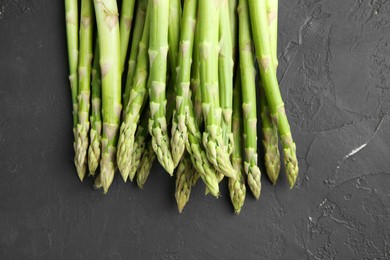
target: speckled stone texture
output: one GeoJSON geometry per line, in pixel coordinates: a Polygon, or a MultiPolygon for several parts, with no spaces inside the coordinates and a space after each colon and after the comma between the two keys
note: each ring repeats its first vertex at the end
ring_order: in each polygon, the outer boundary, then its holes
{"type": "Polygon", "coordinates": [[[390,259],[390,115],[390,0],[280,0],[279,45],[279,79],[295,139],[301,171],[296,187],[290,191],[283,171],[277,186],[273,187],[263,174],[261,199],[257,202],[249,194],[240,216],[234,215],[229,199],[226,181],[221,184],[222,197],[217,200],[210,196],[204,197],[204,185],[196,186],[182,215],[177,212],[174,196],[175,180],[162,172],[162,168],[156,165],[142,192],[131,183],[123,184],[118,173],[107,196],[92,189],[92,179],[80,184],[73,164],[71,104],[69,86],[65,36],[64,7],[62,1],[42,0],[0,0],[0,255],[1,259],[267,259],[390,259]]]}

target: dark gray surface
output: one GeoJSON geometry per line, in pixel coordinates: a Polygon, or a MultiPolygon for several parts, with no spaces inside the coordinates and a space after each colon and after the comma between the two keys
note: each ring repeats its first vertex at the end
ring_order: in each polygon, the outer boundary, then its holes
{"type": "Polygon", "coordinates": [[[79,183],[72,161],[71,107],[65,39],[64,10],[62,1],[36,0],[0,0],[0,259],[127,259],[131,258],[159,259],[390,259],[390,118],[388,114],[390,105],[390,0],[280,0],[279,46],[281,86],[297,147],[300,166],[300,173],[297,186],[290,191],[283,173],[276,187],[271,186],[263,174],[261,199],[257,202],[249,195],[240,216],[233,215],[225,184],[222,188],[222,197],[217,200],[203,195],[204,186],[197,185],[183,214],[178,215],[173,194],[175,181],[155,165],[143,192],[131,184],[124,184],[117,175],[108,195],[104,196],[91,188],[92,179],[79,183]]]}

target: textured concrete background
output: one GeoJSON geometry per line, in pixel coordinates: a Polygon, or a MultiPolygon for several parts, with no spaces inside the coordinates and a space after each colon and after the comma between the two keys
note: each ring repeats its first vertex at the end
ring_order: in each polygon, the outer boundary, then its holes
{"type": "Polygon", "coordinates": [[[155,166],[144,190],[140,191],[132,184],[124,184],[117,176],[108,195],[104,196],[91,188],[92,180],[79,183],[72,161],[71,107],[65,39],[64,10],[62,1],[36,0],[0,0],[0,259],[126,259],[130,258],[161,259],[390,259],[390,115],[390,0],[280,0],[280,13],[279,53],[280,57],[279,78],[297,146],[301,171],[296,188],[290,191],[284,175],[274,188],[263,175],[263,187],[260,202],[248,196],[241,215],[235,216],[232,212],[226,185],[222,186],[222,197],[217,200],[203,195],[204,186],[197,185],[183,215],[177,213],[174,197],[174,180],[155,166]]]}

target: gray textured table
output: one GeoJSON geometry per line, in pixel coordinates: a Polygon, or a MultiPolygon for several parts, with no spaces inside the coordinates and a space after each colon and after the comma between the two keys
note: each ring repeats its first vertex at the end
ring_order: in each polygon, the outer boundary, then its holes
{"type": "Polygon", "coordinates": [[[203,195],[205,187],[197,185],[183,214],[177,213],[174,197],[174,182],[156,164],[143,192],[130,183],[124,184],[117,175],[109,193],[105,196],[91,188],[92,179],[79,183],[72,161],[71,107],[65,39],[64,10],[62,1],[36,0],[0,0],[0,259],[180,259],[390,259],[390,115],[390,0],[280,0],[279,53],[280,57],[279,80],[298,149],[300,172],[297,186],[290,192],[284,175],[274,188],[263,174],[261,199],[257,202],[249,195],[240,216],[233,215],[225,182],[222,187],[222,197],[217,200],[203,195]]]}

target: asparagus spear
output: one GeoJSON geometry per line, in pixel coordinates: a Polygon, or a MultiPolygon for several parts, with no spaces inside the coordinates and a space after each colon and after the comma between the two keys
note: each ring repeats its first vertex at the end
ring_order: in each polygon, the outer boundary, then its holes
{"type": "Polygon", "coordinates": [[[253,58],[251,33],[250,28],[250,24],[247,0],[240,0],[239,3],[238,13],[239,17],[239,46],[240,66],[241,76],[242,98],[243,103],[242,104],[244,119],[243,117],[244,132],[245,152],[244,169],[247,175],[248,184],[253,194],[257,200],[260,196],[261,186],[261,173],[257,163],[257,126],[256,103],[256,87],[255,70],[253,58]]]}
{"type": "Polygon", "coordinates": [[[218,197],[219,195],[219,189],[217,176],[218,174],[214,167],[209,161],[204,147],[202,143],[202,136],[200,128],[203,122],[201,93],[200,84],[199,68],[198,64],[199,58],[199,48],[197,47],[199,42],[199,23],[196,24],[195,32],[193,54],[193,64],[191,71],[191,82],[190,84],[193,95],[193,100],[188,96],[188,104],[185,112],[186,124],[188,136],[186,144],[186,149],[196,170],[196,173],[192,185],[195,185],[197,178],[200,177],[205,184],[207,189],[213,196],[218,197]]]}
{"type": "Polygon", "coordinates": [[[175,198],[177,203],[178,209],[179,212],[182,213],[184,207],[189,200],[194,175],[196,171],[193,166],[190,158],[188,154],[185,154],[182,158],[178,166],[176,174],[175,193],[175,198]]]}
{"type": "Polygon", "coordinates": [[[280,169],[280,155],[278,145],[278,135],[277,128],[272,119],[271,121],[269,108],[262,83],[260,81],[259,85],[260,91],[260,110],[262,123],[263,139],[262,143],[264,148],[264,161],[267,174],[272,183],[275,185],[279,175],[280,169]]]}
{"type": "Polygon", "coordinates": [[[101,130],[102,126],[101,117],[101,77],[99,63],[99,49],[98,40],[96,40],[94,56],[93,61],[93,66],[91,71],[92,79],[91,86],[92,90],[91,91],[92,95],[91,100],[92,105],[91,112],[90,120],[91,124],[90,135],[90,142],[88,152],[88,163],[90,174],[94,175],[98,166],[100,161],[101,145],[101,130]]]}
{"type": "Polygon", "coordinates": [[[169,6],[169,2],[165,0],[159,1],[151,1],[150,10],[150,38],[149,51],[150,75],[148,80],[148,84],[150,103],[151,118],[149,122],[149,131],[152,138],[152,145],[155,152],[160,163],[171,176],[173,173],[174,165],[169,147],[169,138],[167,134],[166,107],[166,81],[168,42],[168,28],[169,6]]]}
{"type": "MultiPolygon", "coordinates": [[[[186,143],[186,149],[197,172],[205,184],[207,189],[210,191],[213,196],[218,197],[219,195],[219,188],[218,184],[217,173],[214,167],[209,161],[204,147],[202,143],[202,135],[199,127],[202,122],[202,103],[200,87],[199,66],[198,67],[199,55],[199,25],[197,22],[195,30],[193,54],[193,58],[194,60],[191,72],[191,88],[194,95],[194,106],[189,94],[187,101],[187,105],[185,108],[185,125],[186,123],[188,137],[186,143]]],[[[192,181],[194,186],[196,179],[192,181]]]]}
{"type": "Polygon", "coordinates": [[[134,142],[134,136],[136,131],[141,109],[146,100],[147,94],[146,87],[148,75],[148,56],[147,52],[149,43],[150,23],[150,1],[148,6],[144,28],[141,40],[139,44],[138,63],[137,61],[133,82],[133,86],[130,91],[129,100],[125,108],[123,121],[121,125],[118,143],[118,154],[117,152],[118,167],[121,173],[123,180],[126,181],[130,171],[131,156],[134,142]]]}
{"type": "Polygon", "coordinates": [[[266,12],[266,0],[249,0],[250,15],[257,59],[259,64],[261,77],[270,109],[272,119],[277,127],[283,146],[285,168],[288,180],[290,184],[290,189],[294,186],[298,173],[298,163],[296,155],[296,147],[292,137],[288,120],[286,115],[283,101],[280,92],[276,75],[274,62],[272,59],[272,50],[269,38],[269,29],[266,12]]]}
{"type": "MultiPolygon", "coordinates": [[[[77,141],[76,131],[78,116],[77,112],[78,110],[77,96],[78,86],[77,72],[78,62],[78,0],[65,0],[66,29],[67,37],[68,63],[69,61],[69,78],[71,91],[72,103],[73,124],[74,144],[74,149],[76,153],[76,139],[77,141]]],[[[76,155],[75,157],[75,166],[76,164],[76,155]]]]}
{"type": "Polygon", "coordinates": [[[235,172],[224,144],[221,126],[221,110],[219,100],[218,73],[218,36],[219,14],[219,1],[214,1],[200,0],[199,3],[199,59],[200,83],[202,98],[202,107],[205,124],[205,131],[203,134],[203,144],[207,152],[208,158],[215,168],[226,176],[235,178],[235,172]]]}
{"type": "Polygon", "coordinates": [[[241,141],[242,133],[242,112],[241,107],[242,103],[240,75],[238,72],[236,76],[233,98],[233,113],[232,118],[234,141],[234,149],[232,154],[232,158],[233,166],[237,173],[237,178],[236,180],[229,178],[228,186],[230,193],[230,197],[236,214],[239,214],[244,203],[246,195],[245,177],[244,177],[242,165],[242,145],[241,141]]]}
{"type": "MultiPolygon", "coordinates": [[[[138,167],[138,175],[141,175],[140,180],[140,185],[141,183],[140,189],[144,185],[150,172],[152,166],[156,158],[155,153],[147,149],[149,145],[151,150],[152,148],[152,140],[148,139],[145,143],[146,148],[144,148],[142,152],[139,156],[141,156],[141,160],[138,167]]],[[[174,108],[174,102],[175,94],[173,89],[172,78],[168,80],[170,81],[169,87],[167,91],[167,98],[168,102],[166,116],[168,123],[172,116],[174,108]]],[[[137,130],[137,135],[136,142],[143,137],[142,136],[143,134],[146,139],[149,135],[150,132],[142,130],[139,137],[137,130]]],[[[149,120],[150,118],[150,111],[147,107],[147,112],[149,115],[144,116],[149,120]]],[[[133,152],[135,152],[136,146],[140,144],[135,143],[133,152]]],[[[143,117],[141,124],[143,123],[144,119],[143,117]]]]}
{"type": "Polygon", "coordinates": [[[188,100],[190,95],[191,64],[192,58],[196,18],[197,2],[196,0],[188,0],[184,2],[183,16],[180,36],[180,40],[178,56],[178,77],[176,83],[176,109],[174,113],[171,132],[172,134],[171,143],[172,155],[175,166],[178,163],[183,155],[185,148],[185,143],[188,137],[187,128],[185,124],[186,116],[185,112],[188,106],[186,100],[188,100]]]}
{"type": "Polygon", "coordinates": [[[231,25],[229,14],[228,0],[222,0],[221,3],[219,13],[219,24],[220,48],[218,65],[219,87],[220,104],[222,109],[222,134],[225,146],[229,154],[231,154],[233,150],[233,146],[234,142],[232,132],[232,119],[233,97],[233,67],[234,63],[233,61],[231,25]]]}
{"type": "MultiPolygon", "coordinates": [[[[167,70],[168,87],[167,88],[167,100],[168,102],[166,116],[167,120],[165,121],[170,122],[175,109],[173,104],[176,96],[176,88],[177,70],[178,70],[177,66],[179,47],[180,33],[181,23],[182,9],[180,0],[170,0],[169,3],[168,35],[168,64],[169,66],[167,70]]],[[[178,164],[182,155],[177,154],[178,151],[172,149],[171,156],[172,154],[172,160],[175,168],[178,164]],[[178,158],[176,157],[181,156],[178,158]]],[[[175,124],[174,119],[171,124],[175,124]]]]}
{"type": "Polygon", "coordinates": [[[120,45],[117,4],[115,0],[107,0],[103,2],[99,0],[94,0],[94,4],[99,38],[99,43],[100,63],[102,83],[102,114],[103,120],[102,149],[102,153],[100,165],[100,181],[105,193],[107,193],[108,189],[112,182],[115,171],[115,159],[116,147],[121,110],[121,82],[120,59],[120,45]]]}
{"type": "Polygon", "coordinates": [[[190,155],[191,160],[196,170],[210,192],[213,196],[218,197],[219,195],[219,188],[218,184],[217,173],[214,167],[209,161],[206,153],[201,141],[201,133],[199,130],[196,120],[191,100],[189,98],[188,103],[188,107],[186,111],[186,124],[188,131],[188,139],[186,143],[186,147],[187,151],[190,155]]]}
{"type": "MultiPolygon", "coordinates": [[[[272,183],[275,185],[279,175],[280,169],[280,157],[278,145],[278,135],[277,128],[275,124],[271,119],[267,98],[266,99],[264,88],[260,81],[260,106],[262,123],[264,155],[265,161],[265,166],[267,174],[272,183]]],[[[270,39],[272,51],[272,58],[276,72],[278,60],[277,59],[277,12],[278,0],[267,0],[267,14],[269,26],[270,39]]]]}
{"type": "MultiPolygon", "coordinates": [[[[227,153],[230,155],[233,150],[233,146],[234,142],[232,132],[232,120],[233,86],[233,66],[234,64],[233,59],[231,27],[229,8],[227,0],[222,0],[221,2],[219,14],[219,20],[220,48],[218,65],[219,87],[219,94],[222,111],[222,133],[224,144],[227,149],[227,153]]],[[[223,178],[222,172],[218,172],[217,177],[220,183],[223,178]]],[[[208,192],[206,189],[206,195],[208,192]]]]}
{"type": "Polygon", "coordinates": [[[136,173],[141,161],[141,158],[145,150],[146,144],[147,139],[149,135],[148,129],[148,125],[150,116],[150,109],[145,107],[144,111],[142,115],[140,123],[139,123],[135,137],[135,140],[131,156],[131,161],[129,175],[130,180],[132,181],[136,173]]]}
{"type": "Polygon", "coordinates": [[[121,72],[123,71],[127,52],[130,35],[132,24],[134,9],[135,0],[123,0],[122,2],[120,20],[119,24],[120,28],[120,60],[121,72]]]}
{"type": "Polygon", "coordinates": [[[156,155],[154,151],[152,141],[150,137],[146,142],[145,149],[145,151],[143,152],[137,174],[137,185],[142,189],[149,175],[151,168],[156,157],[156,155]]]}
{"type": "Polygon", "coordinates": [[[123,95],[123,103],[125,107],[128,102],[135,72],[136,68],[136,62],[139,50],[139,46],[143,33],[145,21],[146,11],[148,3],[148,0],[140,0],[137,5],[135,21],[134,27],[132,35],[132,40],[130,50],[127,75],[126,79],[125,88],[123,95]]]}
{"type": "Polygon", "coordinates": [[[90,125],[89,119],[90,101],[90,82],[92,53],[92,41],[93,27],[91,22],[93,18],[93,5],[92,0],[82,0],[81,3],[80,36],[80,50],[78,74],[78,121],[76,129],[76,151],[75,162],[78,175],[81,181],[84,179],[87,167],[87,152],[89,143],[88,136],[90,125]]]}
{"type": "MultiPolygon", "coordinates": [[[[174,85],[173,93],[178,93],[178,88],[181,88],[178,85],[178,71],[180,70],[178,58],[180,54],[179,45],[180,45],[181,23],[182,9],[180,0],[169,0],[169,15],[168,36],[168,40],[169,50],[168,55],[172,81],[174,85]]],[[[180,136],[174,133],[174,129],[178,129],[178,122],[176,116],[177,112],[175,108],[173,108],[173,116],[171,132],[172,133],[171,144],[170,142],[171,147],[172,159],[175,167],[179,164],[185,148],[184,142],[180,136]]]]}

